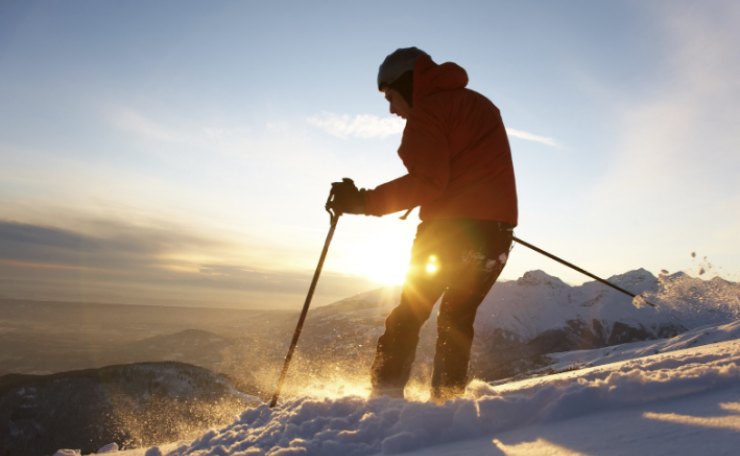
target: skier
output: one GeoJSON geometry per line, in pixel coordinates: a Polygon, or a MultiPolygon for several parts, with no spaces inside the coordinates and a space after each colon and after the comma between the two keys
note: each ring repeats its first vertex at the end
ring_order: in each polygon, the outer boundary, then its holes
{"type": "Polygon", "coordinates": [[[468,79],[466,71],[455,63],[436,64],[427,53],[415,47],[399,49],[387,56],[379,68],[377,84],[390,106],[390,112],[407,120],[398,153],[409,173],[372,189],[358,189],[350,179],[332,184],[333,200],[329,205],[338,213],[361,214],[379,216],[420,206],[420,223],[413,243],[409,271],[403,287],[400,303],[386,319],[384,333],[379,339],[371,373],[373,394],[401,397],[409,377],[421,327],[428,318],[436,301],[442,296],[438,317],[438,331],[432,378],[432,399],[441,402],[464,393],[474,332],[473,326],[477,309],[503,269],[510,249],[518,215],[515,179],[508,139],[498,108],[484,96],[467,88],[468,79]]]}

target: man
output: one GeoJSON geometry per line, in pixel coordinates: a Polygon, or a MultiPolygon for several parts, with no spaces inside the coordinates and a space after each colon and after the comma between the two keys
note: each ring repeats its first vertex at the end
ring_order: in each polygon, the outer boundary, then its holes
{"type": "Polygon", "coordinates": [[[473,326],[477,309],[505,266],[518,216],[516,189],[511,155],[507,135],[498,108],[484,96],[466,88],[468,78],[464,69],[451,62],[438,65],[420,48],[400,48],[388,56],[379,68],[378,87],[390,104],[390,112],[405,119],[406,123],[398,153],[409,173],[370,190],[359,190],[351,180],[333,184],[333,198],[329,205],[337,212],[379,216],[420,206],[420,222],[412,249],[410,267],[403,289],[400,303],[387,317],[384,334],[380,337],[372,370],[373,394],[400,397],[409,378],[421,327],[428,318],[436,301],[442,296],[438,317],[438,333],[432,378],[432,399],[441,402],[464,392],[473,336],[473,326]]]}

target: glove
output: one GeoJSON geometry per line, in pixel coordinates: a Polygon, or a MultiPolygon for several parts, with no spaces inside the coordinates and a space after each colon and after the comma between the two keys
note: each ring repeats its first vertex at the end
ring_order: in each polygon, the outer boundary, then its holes
{"type": "Polygon", "coordinates": [[[352,180],[348,178],[344,178],[341,182],[336,182],[332,183],[331,195],[327,204],[327,208],[332,210],[338,214],[348,213],[349,214],[364,214],[365,208],[364,195],[366,190],[362,189],[358,189],[352,180]]]}

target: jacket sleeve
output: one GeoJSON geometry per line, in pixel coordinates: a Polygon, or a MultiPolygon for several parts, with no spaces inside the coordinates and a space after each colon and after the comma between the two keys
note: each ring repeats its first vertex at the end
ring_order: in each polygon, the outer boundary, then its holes
{"type": "Polygon", "coordinates": [[[365,210],[368,215],[383,215],[421,205],[440,197],[446,188],[450,177],[450,152],[443,121],[435,111],[423,106],[416,106],[407,121],[398,153],[408,173],[401,177],[383,184],[365,194],[365,210]]]}

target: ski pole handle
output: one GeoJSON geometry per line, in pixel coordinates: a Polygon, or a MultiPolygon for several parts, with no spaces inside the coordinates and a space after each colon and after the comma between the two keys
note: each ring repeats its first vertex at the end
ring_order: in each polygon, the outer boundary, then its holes
{"type": "Polygon", "coordinates": [[[335,199],[335,192],[337,186],[349,185],[354,187],[355,185],[353,180],[349,178],[343,178],[341,183],[333,183],[332,188],[330,192],[325,205],[325,210],[329,213],[332,222],[341,215],[341,212],[337,212],[333,207],[333,203],[335,199]]]}

